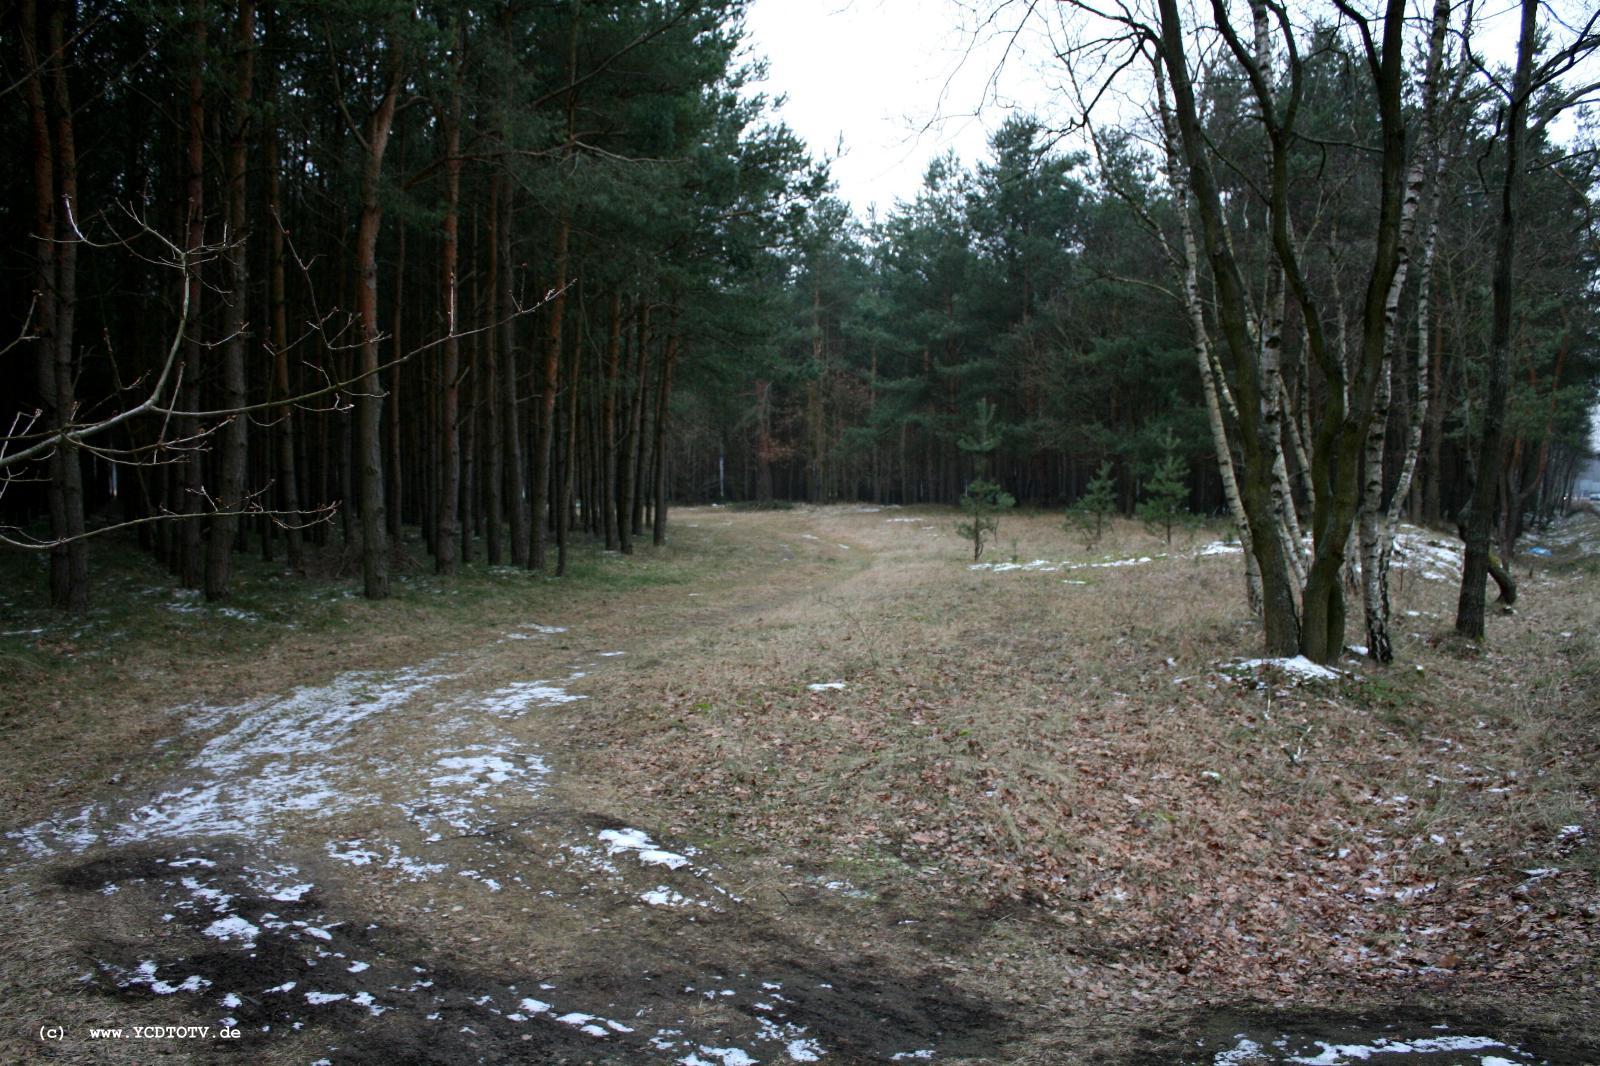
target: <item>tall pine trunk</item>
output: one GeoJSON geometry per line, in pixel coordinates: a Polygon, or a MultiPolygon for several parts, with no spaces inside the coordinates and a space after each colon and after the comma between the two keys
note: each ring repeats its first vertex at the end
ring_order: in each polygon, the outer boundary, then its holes
{"type": "Polygon", "coordinates": [[[357,305],[362,331],[358,408],[358,442],[360,474],[363,593],[369,599],[383,599],[389,595],[389,548],[386,524],[382,427],[384,400],[379,373],[379,338],[376,246],[383,213],[379,185],[383,161],[395,115],[403,71],[399,54],[390,54],[391,67],[385,93],[370,122],[365,142],[365,160],[361,190],[361,209],[356,248],[359,277],[357,305]]]}
{"type": "MultiPolygon", "coordinates": [[[[188,121],[186,151],[185,246],[190,257],[186,280],[189,329],[185,338],[182,406],[191,412],[201,409],[199,385],[202,347],[200,336],[204,293],[198,261],[204,240],[204,60],[207,44],[207,26],[203,0],[197,0],[192,18],[191,45],[194,51],[188,82],[188,121]]],[[[177,513],[188,517],[181,521],[178,539],[178,565],[180,581],[185,588],[199,589],[203,585],[204,565],[199,508],[204,495],[203,452],[195,445],[199,426],[195,418],[186,416],[174,420],[178,434],[192,449],[183,465],[178,488],[177,513]]]]}
{"type": "Polygon", "coordinates": [[[27,0],[21,14],[22,32],[35,187],[35,285],[33,319],[36,378],[45,432],[62,432],[49,456],[46,492],[51,524],[50,590],[52,606],[76,612],[88,607],[88,570],[81,468],[77,447],[64,436],[74,419],[75,397],[72,368],[76,265],[76,235],[71,220],[60,216],[76,209],[76,153],[66,79],[62,7],[53,5],[42,49],[35,2],[27,0]],[[49,70],[56,115],[53,135],[44,79],[49,70]]]}
{"type": "Polygon", "coordinates": [[[562,338],[570,233],[570,221],[563,215],[558,225],[555,255],[555,293],[548,306],[540,375],[540,397],[537,435],[533,448],[531,481],[532,545],[530,564],[533,569],[544,569],[547,535],[546,507],[549,496],[552,446],[554,438],[556,402],[559,386],[562,338]]]}
{"type": "Polygon", "coordinates": [[[225,315],[226,333],[223,348],[223,406],[232,411],[221,430],[218,511],[212,518],[207,547],[205,595],[210,602],[226,599],[230,593],[231,564],[244,498],[248,459],[248,416],[241,411],[246,405],[245,341],[248,301],[248,252],[245,237],[247,223],[246,170],[254,69],[255,5],[252,0],[241,0],[237,15],[235,45],[238,66],[226,167],[228,224],[226,237],[230,284],[225,315]]]}
{"type": "Polygon", "coordinates": [[[671,323],[663,355],[655,418],[654,472],[654,486],[653,495],[655,503],[652,534],[653,544],[659,547],[665,544],[667,515],[667,470],[666,437],[673,371],[679,351],[678,312],[675,305],[671,315],[671,323]]]}
{"type": "Polygon", "coordinates": [[[605,549],[610,551],[619,547],[618,519],[618,455],[616,425],[616,413],[623,319],[621,292],[613,289],[610,302],[608,334],[604,358],[601,403],[601,497],[598,503],[602,518],[605,549]]]}
{"type": "Polygon", "coordinates": [[[513,183],[508,179],[503,181],[497,240],[499,246],[500,278],[497,328],[500,340],[501,400],[503,407],[501,423],[504,450],[505,508],[509,523],[510,562],[514,566],[525,566],[529,559],[529,512],[524,462],[524,445],[518,398],[519,374],[516,340],[515,274],[512,268],[513,183]]]}
{"type": "MultiPolygon", "coordinates": [[[[266,156],[266,186],[271,238],[269,252],[269,309],[273,363],[274,387],[281,402],[274,412],[276,424],[275,478],[278,484],[278,506],[284,513],[287,562],[292,572],[304,571],[304,548],[300,517],[301,503],[296,455],[296,413],[294,404],[288,402],[293,394],[289,369],[285,242],[282,226],[283,207],[280,184],[280,147],[275,113],[267,131],[266,156]]],[[[274,78],[269,84],[269,105],[277,107],[276,65],[268,63],[267,68],[274,78]]],[[[270,40],[276,41],[275,6],[269,6],[267,26],[270,40]]]]}
{"type": "Polygon", "coordinates": [[[460,131],[465,64],[464,29],[458,18],[454,40],[453,82],[445,123],[446,183],[445,212],[442,227],[441,271],[443,276],[443,308],[446,331],[442,353],[440,409],[438,490],[435,499],[435,571],[450,575],[458,571],[459,503],[461,476],[461,445],[459,421],[461,376],[457,310],[458,299],[459,211],[462,162],[460,156],[460,131]]]}

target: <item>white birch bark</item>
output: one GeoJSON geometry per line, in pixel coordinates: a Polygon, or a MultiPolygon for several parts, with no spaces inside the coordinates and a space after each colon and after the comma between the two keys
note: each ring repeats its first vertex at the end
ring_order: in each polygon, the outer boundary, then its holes
{"type": "MultiPolygon", "coordinates": [[[[1379,392],[1364,452],[1363,496],[1358,519],[1364,614],[1368,656],[1381,663],[1392,662],[1393,650],[1389,627],[1388,572],[1399,507],[1408,486],[1421,440],[1419,411],[1414,409],[1402,475],[1391,498],[1384,498],[1384,455],[1399,330],[1400,304],[1415,241],[1418,210],[1430,174],[1432,157],[1437,156],[1437,84],[1450,12],[1450,0],[1435,0],[1423,86],[1423,134],[1407,176],[1400,226],[1399,260],[1387,295],[1385,309],[1384,369],[1380,370],[1379,392]]],[[[1418,406],[1426,414],[1427,300],[1425,295],[1419,299],[1418,406]]],[[[1430,266],[1434,227],[1430,225],[1427,251],[1422,258],[1425,273],[1430,266]]],[[[1428,282],[1424,276],[1421,287],[1425,293],[1428,282]]]]}
{"type": "MultiPolygon", "coordinates": [[[[1211,352],[1198,278],[1199,251],[1189,207],[1189,191],[1184,169],[1176,158],[1176,137],[1166,103],[1164,79],[1157,77],[1158,97],[1168,157],[1167,174],[1180,221],[1183,244],[1182,295],[1189,322],[1206,405],[1214,450],[1228,508],[1242,546],[1246,567],[1247,602],[1252,613],[1259,615],[1262,609],[1262,592],[1259,568],[1252,549],[1252,530],[1240,496],[1223,407],[1233,409],[1233,398],[1211,352]]],[[[1232,409],[1233,424],[1237,425],[1237,411],[1232,409]]]]}

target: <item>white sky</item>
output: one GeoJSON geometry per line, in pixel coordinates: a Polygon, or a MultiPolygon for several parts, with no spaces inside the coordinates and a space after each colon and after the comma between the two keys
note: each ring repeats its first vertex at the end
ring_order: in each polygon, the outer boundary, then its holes
{"type": "MultiPolygon", "coordinates": [[[[748,15],[748,50],[769,62],[769,78],[761,88],[770,95],[788,97],[778,114],[819,155],[838,156],[831,170],[839,193],[863,219],[874,204],[884,214],[898,201],[914,199],[929,161],[953,147],[967,166],[986,156],[988,137],[1012,109],[1031,110],[1047,120],[1062,112],[1059,70],[1036,32],[1013,44],[1003,27],[976,28],[973,0],[753,0],[748,15]]],[[[1476,46],[1492,61],[1511,62],[1516,40],[1515,4],[1508,0],[1495,9],[1476,35],[1476,46]]],[[[1594,446],[1600,451],[1600,412],[1594,414],[1594,446]]]]}
{"type": "Polygon", "coordinates": [[[1048,105],[1049,95],[1040,78],[1023,63],[1008,64],[996,95],[986,88],[1003,52],[1003,41],[983,40],[969,53],[971,17],[957,0],[753,0],[748,17],[749,47],[769,61],[770,75],[763,91],[789,98],[778,114],[819,155],[834,156],[841,139],[844,151],[832,168],[840,195],[863,216],[872,203],[886,212],[896,199],[913,199],[929,161],[952,147],[968,165],[985,155],[988,137],[1019,99],[1035,110],[1048,105]]]}
{"type": "MultiPolygon", "coordinates": [[[[1029,4],[996,4],[994,0],[753,0],[748,13],[748,51],[769,61],[769,77],[762,90],[788,99],[778,114],[820,156],[844,151],[831,168],[840,194],[863,218],[872,203],[885,213],[897,199],[913,199],[929,161],[952,147],[968,166],[987,155],[987,139],[1011,110],[1029,110],[1046,119],[1066,117],[1061,65],[1051,55],[1045,35],[1054,4],[1038,5],[1027,32],[1014,41],[1007,31],[1029,4]],[[995,25],[980,25],[981,9],[1004,8],[995,25]]],[[[1502,0],[1476,35],[1476,47],[1493,61],[1508,62],[1513,58],[1517,31],[1514,0],[1502,0]]],[[[1561,8],[1590,0],[1555,0],[1561,8]]],[[[1106,101],[1108,116],[1117,109],[1115,101],[1106,101]]]]}

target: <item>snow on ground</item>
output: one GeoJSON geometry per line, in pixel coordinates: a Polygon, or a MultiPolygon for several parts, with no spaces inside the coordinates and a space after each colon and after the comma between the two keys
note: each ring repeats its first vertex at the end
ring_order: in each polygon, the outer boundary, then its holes
{"type": "Polygon", "coordinates": [[[1426,580],[1460,581],[1464,545],[1458,538],[1447,536],[1407,524],[1396,532],[1391,565],[1395,568],[1416,571],[1426,580]]]}
{"type": "Polygon", "coordinates": [[[1314,663],[1303,655],[1290,658],[1275,658],[1236,660],[1221,664],[1223,673],[1236,675],[1242,672],[1259,673],[1266,668],[1274,669],[1301,681],[1316,680],[1336,680],[1344,676],[1342,671],[1314,663]]]}
{"type": "Polygon", "coordinates": [[[1516,1066],[1542,1061],[1518,1047],[1491,1037],[1448,1033],[1445,1025],[1436,1025],[1434,1035],[1414,1037],[1382,1036],[1367,1038],[1346,1038],[1349,1042],[1285,1035],[1270,1038],[1261,1034],[1236,1033],[1233,1046],[1216,1051],[1212,1059],[1213,1066],[1252,1066],[1257,1063],[1270,1062],[1308,1066],[1346,1066],[1378,1059],[1384,1062],[1399,1062],[1406,1059],[1462,1066],[1516,1066]]]}
{"type": "Polygon", "coordinates": [[[1023,564],[1014,562],[1000,563],[979,563],[970,565],[968,569],[976,571],[1008,572],[1020,570],[1026,571],[1054,572],[1072,564],[1056,564],[1048,560],[1039,559],[1023,564]]]}
{"type": "Polygon", "coordinates": [[[808,690],[813,691],[842,690],[846,687],[845,681],[830,681],[826,682],[812,683],[807,685],[808,690]]]}
{"type": "Polygon", "coordinates": [[[1555,549],[1580,548],[1588,555],[1600,550],[1600,523],[1594,513],[1575,512],[1552,521],[1546,528],[1531,535],[1529,539],[1534,544],[1555,549]]]}
{"type": "MultiPolygon", "coordinates": [[[[175,930],[186,928],[213,947],[190,959],[169,957],[182,936],[156,950],[108,942],[96,964],[100,980],[111,986],[191,999],[200,1017],[264,1032],[300,1026],[320,1011],[401,1012],[424,1023],[459,1017],[462,991],[437,988],[430,969],[385,955],[378,927],[328,912],[314,877],[291,863],[264,860],[293,828],[329,824],[320,846],[327,861],[362,879],[377,871],[415,883],[465,877],[489,893],[522,893],[585,913],[611,899],[632,901],[642,920],[695,922],[742,904],[691,846],[660,844],[645,830],[625,825],[558,839],[551,867],[583,880],[582,891],[563,898],[500,863],[488,830],[505,821],[508,801],[527,827],[528,799],[539,796],[549,769],[542,756],[510,732],[510,721],[536,710],[585,698],[561,687],[584,674],[574,669],[562,684],[532,679],[469,695],[441,694],[443,685],[461,678],[435,662],[390,673],[363,671],[233,706],[179,708],[185,732],[202,738],[194,754],[155,795],[129,795],[76,809],[10,834],[0,844],[27,862],[103,848],[140,846],[137,859],[106,851],[104,894],[140,898],[175,930]]],[[[603,1016],[547,981],[534,993],[474,988],[475,1027],[552,1022],[598,1042],[655,1048],[679,1063],[736,1066],[782,1061],[817,1062],[828,1056],[826,1037],[789,1018],[792,1009],[827,1018],[834,985],[826,981],[785,997],[782,983],[741,974],[707,976],[665,999],[655,992],[630,1012],[608,1003],[603,1016]],[[747,1021],[708,1028],[698,1019],[708,996],[747,1021]]],[[[560,630],[541,626],[524,628],[539,635],[560,630]]]]}
{"type": "MultiPolygon", "coordinates": [[[[584,698],[546,681],[522,682],[440,708],[424,704],[439,684],[449,678],[436,662],[391,673],[359,671],[339,675],[328,683],[227,707],[180,707],[188,733],[218,730],[163,790],[151,796],[89,806],[7,834],[10,841],[35,859],[96,846],[228,837],[267,843],[278,840],[289,821],[324,820],[360,809],[398,808],[432,841],[447,831],[467,833],[494,813],[496,794],[533,795],[548,770],[537,755],[486,722],[584,698]],[[370,739],[392,717],[410,740],[424,739],[424,768],[399,765],[374,752],[370,739]]],[[[363,861],[413,873],[433,873],[433,864],[408,858],[381,843],[363,861]]],[[[329,853],[336,858],[368,853],[340,844],[329,853]]]]}
{"type": "Polygon", "coordinates": [[[1001,573],[1017,571],[1034,572],[1058,572],[1064,570],[1091,568],[1116,568],[1149,564],[1159,557],[1143,556],[1097,562],[1077,563],[1069,561],[1055,562],[1044,559],[1037,559],[1024,564],[1015,562],[969,564],[969,570],[1001,573]]]}

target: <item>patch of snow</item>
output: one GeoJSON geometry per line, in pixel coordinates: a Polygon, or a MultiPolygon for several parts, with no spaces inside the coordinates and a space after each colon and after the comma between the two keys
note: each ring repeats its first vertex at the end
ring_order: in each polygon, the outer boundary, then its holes
{"type": "Polygon", "coordinates": [[[1241,660],[1229,665],[1243,670],[1259,670],[1265,667],[1275,668],[1285,673],[1304,680],[1335,680],[1342,676],[1343,672],[1314,663],[1301,654],[1290,658],[1276,658],[1241,660]]]}
{"type": "Polygon", "coordinates": [[[1408,526],[1397,532],[1394,543],[1393,565],[1398,568],[1418,570],[1426,580],[1459,581],[1461,572],[1463,549],[1462,543],[1458,538],[1446,537],[1415,527],[1408,526]]]}
{"type": "Polygon", "coordinates": [[[969,570],[978,571],[986,570],[997,573],[1014,571],[1055,572],[1061,569],[1063,564],[1057,564],[1049,560],[1037,559],[1025,564],[1013,562],[1001,563],[981,563],[969,565],[969,570]]]}
{"type": "Polygon", "coordinates": [[[681,1066],[719,1066],[756,1066],[757,1060],[741,1049],[735,1047],[721,1048],[699,1045],[698,1050],[699,1054],[692,1053],[678,1060],[681,1066]],[[704,1060],[700,1055],[708,1056],[704,1060]]]}
{"type": "Polygon", "coordinates": [[[644,902],[653,906],[695,906],[706,907],[710,905],[707,901],[690,898],[670,889],[668,885],[662,885],[654,889],[641,894],[640,899],[644,902]]]}
{"type": "Polygon", "coordinates": [[[1202,547],[1195,552],[1196,557],[1204,557],[1234,554],[1243,554],[1243,549],[1240,544],[1215,541],[1202,547]]]}
{"type": "Polygon", "coordinates": [[[204,931],[204,935],[217,939],[227,940],[234,939],[246,941],[246,947],[253,947],[255,939],[260,933],[260,928],[235,914],[213,921],[204,931]]]}
{"type": "Polygon", "coordinates": [[[345,1000],[349,998],[348,994],[342,993],[332,993],[312,991],[305,993],[305,1000],[312,1005],[323,1005],[334,1002],[345,1000]]]}
{"type": "Polygon", "coordinates": [[[807,688],[812,691],[841,690],[846,687],[846,683],[842,681],[832,681],[828,682],[807,684],[807,688]]]}
{"type": "Polygon", "coordinates": [[[605,830],[598,835],[601,842],[607,845],[609,854],[613,856],[631,851],[636,854],[640,862],[649,865],[662,865],[674,870],[689,864],[689,859],[681,855],[658,848],[648,835],[637,829],[626,828],[619,830],[605,830]]]}
{"type": "Polygon", "coordinates": [[[1234,1047],[1217,1053],[1213,1059],[1213,1066],[1240,1066],[1254,1061],[1264,1053],[1262,1045],[1242,1034],[1237,1034],[1234,1038],[1237,1042],[1234,1047]]]}
{"type": "Polygon", "coordinates": [[[921,1049],[913,1051],[896,1053],[890,1056],[891,1061],[922,1061],[931,1060],[934,1056],[934,1051],[930,1049],[921,1049]]]}
{"type": "Polygon", "coordinates": [[[474,699],[473,705],[503,718],[515,717],[534,707],[550,707],[586,699],[585,695],[571,693],[545,679],[514,683],[474,699]]]}
{"type": "Polygon", "coordinates": [[[1374,1055],[1415,1054],[1428,1054],[1499,1049],[1518,1054],[1520,1050],[1490,1037],[1448,1035],[1418,1039],[1394,1040],[1380,1038],[1370,1044],[1335,1044],[1320,1040],[1311,1041],[1320,1049],[1316,1057],[1290,1056],[1282,1061],[1309,1066],[1342,1066],[1346,1063],[1365,1061],[1374,1055]]]}
{"type": "Polygon", "coordinates": [[[280,902],[298,902],[302,900],[307,892],[311,891],[315,886],[310,883],[306,883],[273,890],[270,896],[272,900],[280,902]]]}
{"type": "Polygon", "coordinates": [[[171,995],[180,992],[194,993],[203,991],[212,985],[211,981],[199,975],[191,975],[181,982],[175,985],[157,978],[158,964],[152,960],[143,960],[133,974],[124,974],[118,982],[119,987],[125,988],[141,986],[148,987],[151,992],[160,995],[171,995]]]}

